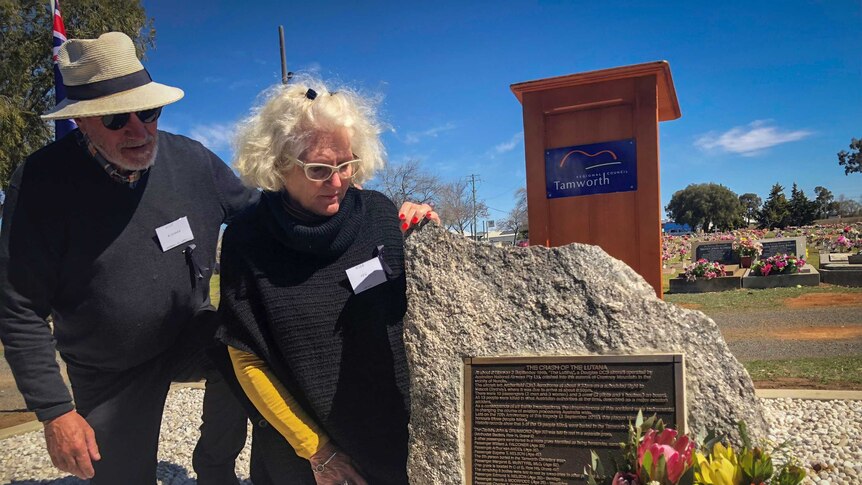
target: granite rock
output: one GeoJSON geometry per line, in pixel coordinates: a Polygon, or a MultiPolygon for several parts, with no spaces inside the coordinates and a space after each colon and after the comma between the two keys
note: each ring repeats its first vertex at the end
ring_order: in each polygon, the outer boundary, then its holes
{"type": "Polygon", "coordinates": [[[501,248],[475,242],[437,227],[429,227],[408,237],[406,245],[409,308],[405,323],[404,338],[411,375],[411,406],[409,471],[412,483],[461,484],[463,479],[462,450],[462,380],[463,358],[482,356],[576,355],[684,353],[686,361],[686,394],[689,431],[696,434],[709,428],[735,435],[736,422],[744,419],[753,438],[765,437],[769,430],[748,373],[729,351],[715,323],[701,312],[676,307],[657,298],[652,288],[634,270],[596,246],[573,244],[562,247],[501,248]]]}

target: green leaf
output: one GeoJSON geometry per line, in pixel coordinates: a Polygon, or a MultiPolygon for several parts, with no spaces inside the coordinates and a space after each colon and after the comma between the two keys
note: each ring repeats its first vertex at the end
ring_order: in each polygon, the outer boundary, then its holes
{"type": "Polygon", "coordinates": [[[642,476],[640,477],[643,482],[648,482],[652,480],[650,473],[653,467],[653,459],[652,455],[650,451],[646,451],[644,454],[641,468],[642,476]]]}
{"type": "Polygon", "coordinates": [[[739,421],[737,424],[739,430],[740,438],[744,447],[749,449],[753,448],[751,440],[747,431],[747,426],[744,421],[739,421]]]}
{"type": "Polygon", "coordinates": [[[676,485],[694,485],[694,477],[695,465],[691,465],[682,475],[676,485]]]}
{"type": "Polygon", "coordinates": [[[591,464],[593,469],[595,469],[597,474],[604,477],[605,474],[602,463],[600,458],[596,452],[590,449],[591,457],[591,464]]]}
{"type": "Polygon", "coordinates": [[[806,473],[803,468],[791,464],[790,465],[786,465],[780,470],[779,474],[775,480],[776,485],[799,485],[805,477],[806,473]]]}

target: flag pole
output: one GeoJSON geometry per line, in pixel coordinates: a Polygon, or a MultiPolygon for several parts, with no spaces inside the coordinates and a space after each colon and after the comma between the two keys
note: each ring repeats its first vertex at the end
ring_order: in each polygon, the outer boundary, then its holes
{"type": "MultiPolygon", "coordinates": [[[[50,0],[52,24],[52,60],[54,73],[55,91],[55,104],[58,104],[65,99],[66,95],[61,73],[59,69],[57,55],[61,46],[66,40],[66,33],[60,10],[60,6],[57,0],[50,0]]],[[[76,128],[76,126],[73,120],[61,119],[63,120],[55,120],[55,140],[58,140],[76,128]]]]}
{"type": "Polygon", "coordinates": [[[284,41],[284,31],[283,26],[280,25],[278,28],[279,34],[279,40],[281,60],[282,80],[282,84],[288,84],[294,73],[287,71],[285,50],[284,41]]]}

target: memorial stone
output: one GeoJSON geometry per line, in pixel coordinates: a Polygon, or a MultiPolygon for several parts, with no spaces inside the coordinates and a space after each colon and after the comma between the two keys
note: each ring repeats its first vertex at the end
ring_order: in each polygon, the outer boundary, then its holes
{"type": "Polygon", "coordinates": [[[464,358],[639,354],[683,354],[685,358],[685,388],[688,430],[696,434],[709,429],[734,435],[737,421],[745,421],[754,438],[766,438],[767,425],[747,372],[729,351],[715,323],[701,312],[676,307],[657,298],[652,287],[630,268],[596,246],[575,244],[559,247],[499,248],[475,242],[430,225],[406,239],[408,311],[405,318],[404,341],[410,372],[411,394],[410,446],[408,468],[412,483],[461,484],[465,481],[464,358]]]}
{"type": "Polygon", "coordinates": [[[768,238],[759,240],[763,247],[760,258],[763,259],[780,254],[794,255],[804,257],[806,256],[806,238],[803,236],[788,238],[768,238]]]}
{"type": "Polygon", "coordinates": [[[739,264],[739,255],[733,251],[733,241],[700,241],[692,243],[692,249],[691,253],[694,257],[694,261],[702,259],[712,262],[717,262],[723,264],[739,264]]]}

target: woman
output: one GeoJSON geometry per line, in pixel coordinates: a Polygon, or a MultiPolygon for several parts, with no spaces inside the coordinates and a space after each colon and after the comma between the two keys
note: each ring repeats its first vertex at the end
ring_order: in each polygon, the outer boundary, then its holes
{"type": "Polygon", "coordinates": [[[274,89],[260,108],[245,122],[239,134],[235,166],[246,184],[263,189],[260,203],[231,224],[224,235],[221,259],[221,340],[228,345],[233,368],[246,395],[271,426],[255,427],[251,476],[255,484],[407,484],[406,469],[409,409],[408,376],[402,338],[402,318],[406,309],[402,231],[424,219],[438,219],[428,205],[405,204],[400,213],[384,195],[352,186],[368,179],[383,163],[384,152],[372,103],[349,90],[330,92],[317,80],[309,79],[274,89]]]}

